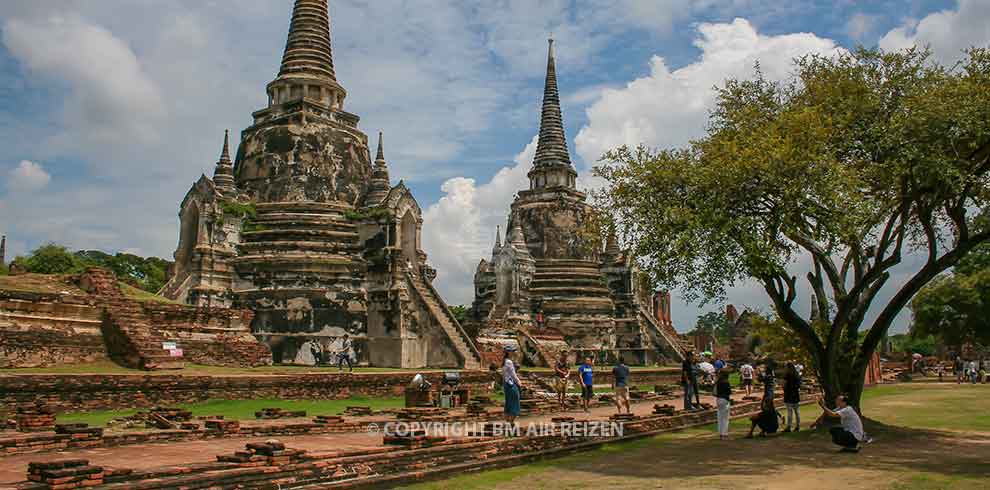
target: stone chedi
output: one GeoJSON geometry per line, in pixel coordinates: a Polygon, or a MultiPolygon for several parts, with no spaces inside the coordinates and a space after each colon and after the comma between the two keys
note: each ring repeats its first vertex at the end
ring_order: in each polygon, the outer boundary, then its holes
{"type": "Polygon", "coordinates": [[[254,124],[243,131],[235,161],[231,161],[227,135],[212,179],[202,175],[179,206],[180,236],[171,277],[162,294],[191,304],[246,307],[256,312],[251,331],[272,349],[275,362],[310,364],[337,354],[344,333],[353,341],[352,359],[381,367],[478,366],[477,350],[430,283],[435,276],[420,245],[422,219],[419,204],[402,182],[392,187],[380,134],[376,160],[372,163],[367,136],[358,128],[359,117],[344,110],[347,92],[337,80],[332,57],[329,11],[326,0],[296,0],[279,75],[267,85],[268,106],[253,113],[254,124]]]}
{"type": "Polygon", "coordinates": [[[519,342],[533,344],[522,350],[537,356],[536,362],[546,362],[559,347],[545,348],[543,339],[563,339],[571,350],[596,351],[604,350],[626,356],[628,362],[653,362],[660,354],[679,359],[682,349],[672,328],[666,329],[656,322],[651,295],[639,283],[632,258],[620,250],[614,236],[610,237],[603,252],[598,243],[584,238],[582,228],[591,211],[586,194],[576,189],[577,174],[569,155],[559,101],[553,39],[549,43],[545,86],[537,148],[532,168],[528,173],[529,189],[519,191],[510,209],[505,243],[497,236],[490,261],[481,259],[475,277],[475,297],[471,311],[472,320],[477,323],[482,339],[490,338],[493,330],[518,334],[519,342]]]}

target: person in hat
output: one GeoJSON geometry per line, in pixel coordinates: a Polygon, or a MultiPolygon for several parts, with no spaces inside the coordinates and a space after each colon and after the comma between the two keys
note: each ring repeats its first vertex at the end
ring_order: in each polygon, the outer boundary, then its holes
{"type": "Polygon", "coordinates": [[[505,398],[504,411],[506,421],[510,424],[514,424],[521,411],[520,400],[521,393],[520,392],[521,383],[518,377],[515,363],[512,358],[515,351],[515,347],[509,346],[504,349],[504,354],[502,370],[504,398],[505,398]]]}

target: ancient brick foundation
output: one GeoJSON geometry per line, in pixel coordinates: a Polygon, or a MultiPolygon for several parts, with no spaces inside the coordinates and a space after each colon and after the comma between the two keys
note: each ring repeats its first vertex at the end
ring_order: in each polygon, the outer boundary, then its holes
{"type": "MultiPolygon", "coordinates": [[[[393,373],[270,375],[196,376],[166,375],[145,376],[127,375],[0,375],[0,406],[12,412],[18,407],[32,407],[43,404],[58,412],[130,408],[147,408],[155,406],[197,402],[214,399],[341,399],[356,395],[374,397],[401,396],[414,373],[408,373],[393,373]]],[[[489,393],[491,374],[479,371],[461,372],[461,384],[478,393],[489,393]]],[[[435,386],[440,386],[440,371],[423,373],[435,386]]]]}
{"type": "Polygon", "coordinates": [[[272,364],[270,350],[251,335],[250,328],[253,313],[249,310],[197,307],[130,299],[121,294],[116,277],[104,269],[91,269],[78,276],[51,276],[31,275],[32,286],[43,291],[21,290],[15,280],[10,289],[0,289],[0,368],[48,367],[111,360],[128,367],[147,369],[180,368],[187,361],[208,365],[246,367],[272,364]],[[180,357],[164,347],[172,344],[183,352],[180,357]]]}
{"type": "MultiPolygon", "coordinates": [[[[103,480],[91,485],[119,490],[198,488],[235,489],[286,489],[318,486],[322,488],[392,488],[416,481],[471,471],[511,466],[577,451],[591,449],[607,443],[634,439],[683,428],[714,423],[716,416],[715,409],[664,416],[634,417],[614,421],[608,433],[574,435],[556,431],[548,435],[524,435],[520,437],[470,437],[453,440],[430,438],[431,442],[420,446],[385,446],[379,448],[309,454],[276,441],[246,443],[246,449],[232,454],[218,454],[215,461],[140,470],[101,467],[99,461],[69,460],[54,463],[53,469],[59,465],[87,470],[43,475],[39,464],[29,465],[27,480],[16,485],[20,490],[59,490],[49,478],[102,473],[103,480]]],[[[734,404],[730,411],[733,417],[744,416],[757,410],[759,402],[734,404]]]]}

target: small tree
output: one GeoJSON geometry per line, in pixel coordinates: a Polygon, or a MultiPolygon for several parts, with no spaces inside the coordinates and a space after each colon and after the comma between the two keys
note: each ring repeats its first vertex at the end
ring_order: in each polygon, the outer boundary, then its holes
{"type": "Polygon", "coordinates": [[[661,287],[679,288],[693,298],[722,297],[727,284],[754,277],[772,302],[778,318],[797,336],[807,351],[828,401],[845,392],[858,408],[868,362],[896,316],[920,289],[990,237],[985,221],[977,218],[987,203],[987,173],[990,168],[990,52],[974,48],[957,67],[943,67],[932,60],[927,52],[916,50],[893,53],[868,50],[832,57],[810,56],[795,61],[795,78],[785,83],[770,82],[757,70],[753,81],[730,80],[719,91],[706,136],[679,150],[617,149],[606,154],[596,171],[608,184],[597,196],[598,208],[611,216],[647,271],[661,287]],[[903,280],[891,285],[891,271],[909,253],[919,253],[922,262],[903,280]],[[814,297],[814,319],[799,312],[794,302],[801,293],[796,267],[814,297]],[[895,289],[891,298],[882,304],[875,301],[880,291],[888,285],[895,289]],[[872,306],[876,316],[866,321],[872,306]]]}
{"type": "Polygon", "coordinates": [[[52,243],[48,243],[34,250],[27,257],[17,257],[14,262],[21,268],[27,272],[41,274],[67,274],[80,272],[84,267],[84,262],[65,247],[52,243]]]}

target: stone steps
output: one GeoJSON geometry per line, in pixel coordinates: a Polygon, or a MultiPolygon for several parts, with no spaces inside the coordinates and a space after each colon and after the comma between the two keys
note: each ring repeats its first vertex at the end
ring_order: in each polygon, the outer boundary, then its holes
{"type": "Polygon", "coordinates": [[[446,306],[429,285],[424,283],[422,279],[409,274],[407,278],[433,317],[445,332],[464,362],[463,369],[481,369],[481,358],[460,326],[455,323],[457,321],[449,313],[446,306]]]}
{"type": "Polygon", "coordinates": [[[242,254],[263,253],[274,253],[300,251],[319,252],[331,254],[338,253],[342,251],[357,251],[359,247],[357,243],[347,242],[348,243],[320,241],[303,241],[272,240],[270,241],[252,241],[241,244],[238,247],[242,254]]]}

